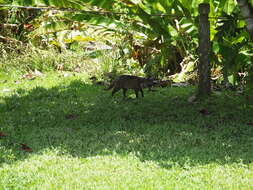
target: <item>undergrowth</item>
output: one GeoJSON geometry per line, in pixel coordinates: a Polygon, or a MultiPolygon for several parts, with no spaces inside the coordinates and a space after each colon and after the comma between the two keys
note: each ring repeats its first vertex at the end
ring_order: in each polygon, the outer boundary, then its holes
{"type": "Polygon", "coordinates": [[[100,79],[103,78],[105,73],[113,73],[118,74],[125,73],[139,75],[145,75],[140,67],[135,61],[131,59],[127,59],[118,55],[110,50],[101,51],[92,51],[87,53],[81,50],[75,51],[71,51],[65,50],[60,54],[55,48],[47,49],[48,50],[37,48],[31,45],[27,45],[27,46],[16,49],[10,52],[0,51],[1,56],[0,61],[0,69],[1,73],[13,73],[24,74],[28,72],[39,71],[39,72],[62,71],[66,71],[78,73],[87,73],[91,76],[95,76],[100,79]]]}

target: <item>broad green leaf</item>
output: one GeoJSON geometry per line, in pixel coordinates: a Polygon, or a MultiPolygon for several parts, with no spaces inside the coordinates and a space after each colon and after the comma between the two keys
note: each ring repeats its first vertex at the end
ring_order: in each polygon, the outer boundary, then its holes
{"type": "Polygon", "coordinates": [[[140,8],[148,14],[151,14],[152,12],[152,10],[150,6],[147,6],[142,3],[140,3],[138,4],[139,8],[140,8]]]}
{"type": "Polygon", "coordinates": [[[179,0],[183,6],[189,10],[191,9],[191,7],[192,1],[190,0],[179,0]]]}
{"type": "Polygon", "coordinates": [[[197,16],[198,14],[198,8],[199,4],[203,2],[203,0],[192,0],[191,2],[191,6],[192,14],[193,16],[197,16]]]}
{"type": "Polygon", "coordinates": [[[192,1],[188,3],[191,3],[191,7],[195,9],[198,9],[199,4],[203,3],[203,0],[190,0],[192,1]]]}
{"type": "Polygon", "coordinates": [[[232,38],[231,41],[233,45],[239,43],[240,43],[247,40],[248,38],[248,33],[246,31],[242,31],[240,34],[232,38]]]}
{"type": "Polygon", "coordinates": [[[84,13],[79,13],[75,15],[70,18],[76,21],[83,22],[85,22],[84,21],[90,24],[103,26],[107,27],[111,27],[113,30],[113,28],[124,27],[125,25],[119,21],[115,19],[110,18],[100,15],[92,15],[84,13]]]}
{"type": "Polygon", "coordinates": [[[237,27],[239,28],[243,28],[247,25],[246,24],[244,20],[239,20],[237,23],[237,27]]]}
{"type": "Polygon", "coordinates": [[[210,27],[210,39],[212,42],[215,36],[218,31],[213,27],[210,27]]]}
{"type": "Polygon", "coordinates": [[[64,39],[64,42],[67,43],[71,43],[75,41],[80,42],[85,42],[94,41],[94,38],[92,38],[88,36],[84,37],[80,35],[78,35],[71,38],[67,39],[64,39]]]}
{"type": "Polygon", "coordinates": [[[215,41],[214,43],[213,41],[212,50],[215,51],[213,52],[217,54],[219,52],[220,48],[219,43],[215,41]]]}
{"type": "Polygon", "coordinates": [[[159,2],[166,11],[166,12],[170,12],[169,8],[170,9],[171,8],[172,2],[173,1],[168,0],[160,0],[159,2]]]}
{"type": "Polygon", "coordinates": [[[69,8],[82,9],[83,4],[82,3],[80,0],[52,0],[48,1],[49,3],[49,5],[59,7],[69,8]]]}
{"type": "Polygon", "coordinates": [[[17,5],[21,5],[25,6],[34,5],[34,0],[14,0],[12,3],[12,4],[17,5]]]}
{"type": "Polygon", "coordinates": [[[211,1],[209,2],[210,8],[209,17],[214,17],[216,15],[215,10],[215,6],[213,2],[211,1]]]}
{"type": "Polygon", "coordinates": [[[58,47],[62,46],[61,45],[60,43],[54,40],[53,40],[49,42],[49,44],[54,45],[58,47]]]}
{"type": "Polygon", "coordinates": [[[253,0],[249,0],[250,3],[253,8],[253,0]]]}
{"type": "Polygon", "coordinates": [[[48,5],[46,4],[48,3],[43,0],[35,0],[34,5],[37,6],[41,6],[48,5]]]}
{"type": "Polygon", "coordinates": [[[160,65],[163,67],[164,65],[165,67],[166,61],[167,52],[166,54],[163,50],[162,53],[160,61],[160,65]]]}
{"type": "Polygon", "coordinates": [[[191,12],[190,12],[191,10],[187,8],[189,6],[187,6],[183,4],[182,4],[180,0],[175,0],[174,2],[174,6],[173,6],[177,12],[178,10],[181,15],[185,15],[186,17],[191,18],[191,12]]]}
{"type": "Polygon", "coordinates": [[[193,25],[191,24],[193,23],[186,23],[181,25],[182,28],[186,28],[193,25]]]}
{"type": "Polygon", "coordinates": [[[239,36],[237,37],[232,39],[232,44],[235,44],[240,43],[245,40],[245,37],[243,36],[239,36]]]}
{"type": "Polygon", "coordinates": [[[194,31],[196,31],[197,28],[194,26],[192,26],[186,30],[186,34],[187,32],[188,34],[194,31]]]}
{"type": "Polygon", "coordinates": [[[178,37],[179,33],[178,32],[175,28],[170,25],[168,26],[169,30],[169,31],[172,37],[178,37]]]}
{"type": "Polygon", "coordinates": [[[164,8],[160,2],[157,2],[153,3],[154,10],[155,9],[156,9],[161,12],[164,13],[166,13],[166,9],[164,8]]]}
{"type": "Polygon", "coordinates": [[[0,0],[0,4],[7,4],[10,3],[6,0],[0,0]]]}
{"type": "Polygon", "coordinates": [[[30,34],[32,38],[33,37],[38,36],[44,34],[52,33],[62,31],[70,28],[70,24],[68,22],[64,21],[56,21],[58,22],[52,21],[48,21],[43,23],[36,29],[30,34]]]}
{"type": "Polygon", "coordinates": [[[81,0],[82,2],[90,5],[106,9],[112,10],[115,2],[116,3],[118,2],[115,0],[81,0]]]}
{"type": "Polygon", "coordinates": [[[231,14],[236,6],[236,4],[235,0],[227,0],[224,5],[223,10],[223,11],[229,15],[231,14]]]}
{"type": "Polygon", "coordinates": [[[11,3],[15,5],[32,6],[42,6],[40,5],[53,6],[63,8],[72,8],[81,9],[83,6],[84,5],[81,0],[15,0],[11,3]]]}

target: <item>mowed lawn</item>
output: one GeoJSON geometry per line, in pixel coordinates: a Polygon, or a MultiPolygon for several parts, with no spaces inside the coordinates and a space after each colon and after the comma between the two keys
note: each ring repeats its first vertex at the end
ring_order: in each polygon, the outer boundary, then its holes
{"type": "Polygon", "coordinates": [[[31,80],[17,76],[0,75],[0,190],[15,189],[25,190],[30,189],[53,190],[67,189],[72,190],[94,190],[98,189],[105,190],[113,189],[118,190],[149,190],[153,189],[176,190],[200,189],[205,190],[238,190],[242,189],[247,190],[253,189],[253,105],[251,97],[237,95],[233,92],[224,92],[220,95],[214,95],[202,102],[190,103],[186,100],[196,91],[194,87],[179,87],[157,88],[155,92],[144,91],[146,97],[137,99],[132,91],[128,92],[128,99],[123,100],[122,92],[117,93],[115,97],[111,97],[110,91],[103,91],[104,87],[93,85],[89,82],[87,75],[69,73],[65,74],[53,72],[31,80]]]}

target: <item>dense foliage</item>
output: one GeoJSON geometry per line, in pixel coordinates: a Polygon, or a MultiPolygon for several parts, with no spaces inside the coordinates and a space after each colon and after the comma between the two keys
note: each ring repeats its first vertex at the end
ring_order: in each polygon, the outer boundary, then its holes
{"type": "MultiPolygon", "coordinates": [[[[9,0],[4,3],[15,4],[29,6],[52,6],[60,8],[69,8],[76,9],[76,11],[42,10],[31,10],[11,8],[6,14],[6,9],[2,9],[2,16],[7,23],[15,23],[17,26],[15,39],[32,42],[34,45],[45,48],[49,46],[54,46],[61,52],[67,49],[74,51],[81,50],[86,51],[98,43],[98,47],[89,52],[94,56],[98,56],[101,52],[109,49],[113,51],[112,59],[134,65],[139,64],[147,75],[151,75],[155,77],[162,77],[172,75],[179,72],[188,73],[194,73],[198,60],[198,5],[205,1],[197,0],[199,1],[171,0],[167,1],[135,0],[123,0],[119,1],[113,0],[102,1],[96,0],[73,0],[61,1],[53,0],[47,1],[41,0],[11,1],[9,0]]],[[[209,14],[211,27],[211,37],[213,53],[211,57],[213,71],[212,76],[219,81],[231,82],[235,85],[241,83],[245,83],[245,76],[250,78],[252,67],[252,44],[249,36],[245,28],[245,21],[242,19],[239,8],[235,2],[231,0],[214,0],[208,1],[211,9],[209,14]]],[[[181,76],[182,80],[188,79],[185,75],[181,76]]]]}

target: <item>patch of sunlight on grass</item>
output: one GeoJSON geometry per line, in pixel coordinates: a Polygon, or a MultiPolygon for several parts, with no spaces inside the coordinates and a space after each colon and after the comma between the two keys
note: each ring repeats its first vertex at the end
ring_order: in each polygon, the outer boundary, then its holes
{"type": "Polygon", "coordinates": [[[41,154],[35,154],[24,160],[16,162],[10,165],[4,164],[0,171],[0,189],[45,189],[49,190],[60,189],[69,189],[73,190],[84,189],[146,189],[144,190],[157,189],[171,190],[180,189],[231,189],[249,189],[253,187],[253,172],[251,172],[253,168],[252,164],[248,167],[242,164],[220,165],[216,163],[196,166],[192,167],[175,167],[168,169],[163,168],[151,161],[141,162],[133,153],[126,156],[115,155],[101,156],[96,156],[84,158],[75,157],[65,154],[59,154],[54,151],[46,151],[41,154]]]}

